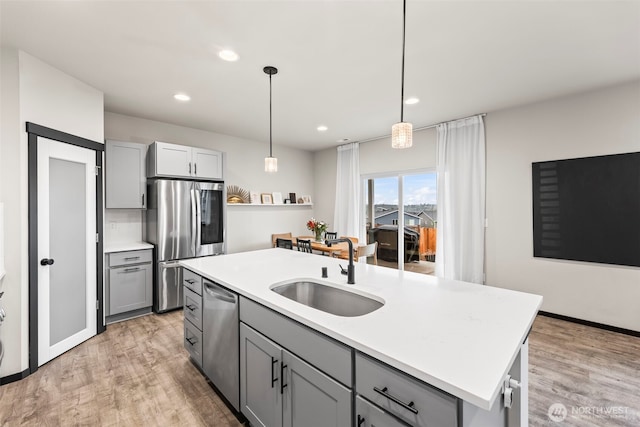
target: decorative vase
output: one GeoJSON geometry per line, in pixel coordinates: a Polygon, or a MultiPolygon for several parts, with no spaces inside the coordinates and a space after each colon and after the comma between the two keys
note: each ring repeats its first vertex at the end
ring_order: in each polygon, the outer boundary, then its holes
{"type": "Polygon", "coordinates": [[[318,229],[316,229],[315,232],[315,241],[318,242],[322,242],[322,230],[318,229]]]}

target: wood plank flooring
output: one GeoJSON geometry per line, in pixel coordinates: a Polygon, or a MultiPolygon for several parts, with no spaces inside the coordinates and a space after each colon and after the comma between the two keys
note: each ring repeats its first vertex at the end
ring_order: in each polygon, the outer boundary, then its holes
{"type": "MultiPolygon", "coordinates": [[[[26,379],[0,387],[0,426],[61,426],[80,425],[103,426],[237,426],[241,425],[190,361],[182,345],[182,312],[177,311],[161,315],[150,315],[110,325],[105,333],[93,338],[45,365],[26,379]]],[[[530,426],[640,426],[640,339],[555,319],[538,316],[530,337],[530,426]],[[567,409],[567,419],[557,423],[550,420],[548,414],[549,406],[561,402],[567,409]],[[618,413],[589,415],[600,408],[618,413]]]]}
{"type": "Polygon", "coordinates": [[[640,338],[630,336],[538,315],[530,337],[529,360],[529,404],[530,426],[622,426],[635,427],[640,426],[640,338]],[[561,422],[552,422],[548,415],[550,406],[557,403],[565,406],[568,416],[561,422]]]}

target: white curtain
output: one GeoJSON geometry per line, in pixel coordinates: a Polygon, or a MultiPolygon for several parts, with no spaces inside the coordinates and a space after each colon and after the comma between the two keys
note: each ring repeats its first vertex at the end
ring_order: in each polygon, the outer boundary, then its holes
{"type": "Polygon", "coordinates": [[[329,229],[337,232],[339,236],[350,236],[359,237],[360,227],[360,184],[359,155],[359,143],[351,143],[337,147],[337,165],[335,206],[334,223],[329,225],[329,229]]]}
{"type": "Polygon", "coordinates": [[[437,212],[436,276],[446,278],[482,284],[484,279],[485,169],[485,133],[482,115],[438,125],[437,166],[438,175],[437,212]]]}

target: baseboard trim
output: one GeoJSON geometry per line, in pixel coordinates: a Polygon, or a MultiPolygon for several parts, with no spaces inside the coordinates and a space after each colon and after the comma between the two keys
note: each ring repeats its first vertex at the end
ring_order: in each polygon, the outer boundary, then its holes
{"type": "Polygon", "coordinates": [[[590,321],[571,317],[554,313],[543,311],[539,311],[538,314],[548,317],[571,322],[601,329],[614,332],[632,336],[636,337],[640,337],[640,331],[636,331],[628,329],[613,326],[590,321]]]}
{"type": "Polygon", "coordinates": [[[23,371],[15,374],[0,378],[0,385],[4,385],[10,383],[23,379],[30,375],[30,373],[29,369],[27,369],[23,371]]]}

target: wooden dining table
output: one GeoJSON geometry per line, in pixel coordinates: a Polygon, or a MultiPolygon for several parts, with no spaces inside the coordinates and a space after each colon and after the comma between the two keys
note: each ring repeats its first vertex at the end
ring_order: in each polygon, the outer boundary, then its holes
{"type": "Polygon", "coordinates": [[[315,236],[298,236],[293,238],[292,239],[293,245],[297,247],[297,239],[310,240],[311,244],[312,250],[318,251],[332,256],[340,252],[346,248],[339,244],[335,244],[331,246],[327,246],[324,242],[319,242],[315,241],[315,236]]]}

